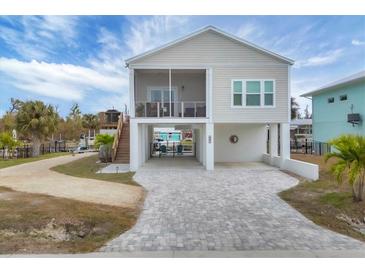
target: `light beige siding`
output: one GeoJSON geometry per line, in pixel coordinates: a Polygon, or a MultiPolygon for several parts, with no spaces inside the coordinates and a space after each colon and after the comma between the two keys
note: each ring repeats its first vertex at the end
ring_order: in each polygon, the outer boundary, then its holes
{"type": "Polygon", "coordinates": [[[135,64],[175,64],[196,65],[200,64],[229,63],[234,63],[247,62],[256,63],[260,62],[279,63],[284,62],[271,56],[267,55],[247,46],[243,45],[237,41],[222,36],[222,35],[212,31],[208,31],[203,33],[170,47],[156,53],[137,60],[130,63],[131,67],[135,64]]]}
{"type": "Polygon", "coordinates": [[[288,66],[285,65],[281,67],[267,67],[235,68],[213,68],[213,118],[214,122],[231,122],[256,123],[279,122],[288,122],[288,66]],[[231,102],[231,83],[232,79],[274,79],[276,84],[276,89],[275,98],[276,104],[274,108],[254,107],[256,108],[233,108],[231,102]]]}

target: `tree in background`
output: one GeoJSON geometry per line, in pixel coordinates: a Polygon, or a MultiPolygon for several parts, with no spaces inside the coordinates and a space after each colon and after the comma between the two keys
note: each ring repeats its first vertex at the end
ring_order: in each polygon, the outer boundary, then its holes
{"type": "Polygon", "coordinates": [[[312,117],[311,113],[309,111],[309,107],[307,104],[306,107],[304,111],[304,118],[307,119],[311,119],[312,117]]]}
{"type": "Polygon", "coordinates": [[[27,102],[22,102],[17,113],[16,118],[17,130],[23,134],[31,139],[33,148],[32,152],[33,156],[38,156],[40,153],[40,148],[41,144],[46,138],[51,136],[55,132],[59,120],[59,116],[55,108],[51,105],[46,105],[40,101],[25,101],[27,102]]]}
{"type": "Polygon", "coordinates": [[[82,117],[80,109],[78,104],[74,103],[71,108],[69,115],[65,118],[67,119],[61,119],[60,122],[59,132],[63,137],[64,139],[71,140],[79,140],[81,134],[83,129],[82,126],[82,117]]]}
{"type": "Polygon", "coordinates": [[[350,184],[352,189],[352,193],[354,201],[359,202],[363,200],[364,193],[365,175],[365,136],[355,135],[343,135],[331,141],[330,144],[334,147],[334,151],[326,155],[325,159],[327,161],[331,158],[336,158],[338,161],[332,165],[331,170],[335,177],[340,184],[345,176],[346,181],[350,184]]]}
{"type": "Polygon", "coordinates": [[[291,119],[294,119],[299,118],[300,115],[299,110],[300,108],[298,103],[296,102],[294,97],[291,97],[291,119]]]}
{"type": "MultiPolygon", "coordinates": [[[[82,117],[82,124],[83,128],[87,130],[88,132],[88,137],[90,137],[90,131],[92,130],[96,130],[98,127],[99,123],[98,116],[93,114],[84,114],[82,117]]],[[[86,141],[86,146],[88,146],[88,138],[86,138],[87,142],[86,141]]]]}
{"type": "Polygon", "coordinates": [[[11,105],[8,111],[6,111],[6,112],[0,120],[0,131],[4,131],[9,132],[13,131],[16,127],[16,114],[22,102],[22,101],[12,98],[10,100],[10,105],[11,105]]]}
{"type": "Polygon", "coordinates": [[[0,148],[6,149],[5,150],[5,157],[9,157],[8,156],[13,154],[13,151],[16,147],[21,145],[21,142],[17,141],[14,137],[13,139],[12,133],[8,132],[1,132],[0,135],[0,148]]]}

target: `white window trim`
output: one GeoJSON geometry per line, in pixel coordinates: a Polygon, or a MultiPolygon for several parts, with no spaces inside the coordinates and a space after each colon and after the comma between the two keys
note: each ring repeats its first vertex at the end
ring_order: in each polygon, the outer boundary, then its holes
{"type": "Polygon", "coordinates": [[[275,108],[276,106],[276,80],[274,79],[232,79],[231,82],[231,108],[275,108]],[[260,81],[260,106],[247,106],[246,103],[246,94],[247,96],[246,87],[246,82],[249,81],[260,81]],[[267,106],[264,105],[264,98],[265,94],[269,94],[270,93],[265,93],[264,88],[264,82],[267,81],[272,81],[273,83],[273,105],[267,106]],[[234,94],[238,94],[239,93],[234,93],[234,82],[237,81],[241,81],[242,83],[242,105],[240,106],[234,105],[234,94]]]}

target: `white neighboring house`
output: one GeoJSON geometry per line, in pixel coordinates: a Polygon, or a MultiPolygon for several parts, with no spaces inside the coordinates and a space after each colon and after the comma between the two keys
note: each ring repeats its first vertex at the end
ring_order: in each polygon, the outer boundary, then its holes
{"type": "Polygon", "coordinates": [[[307,140],[309,142],[313,141],[312,140],[312,119],[292,119],[290,125],[290,133],[291,141],[295,141],[300,142],[307,140]]]}
{"type": "Polygon", "coordinates": [[[213,170],[216,162],[233,162],[262,161],[299,174],[312,179],[318,179],[318,166],[290,159],[290,71],[293,60],[269,51],[209,25],[191,34],[153,50],[149,51],[126,60],[126,64],[129,69],[130,93],[130,169],[135,172],[150,156],[149,147],[153,132],[153,127],[174,126],[187,126],[193,129],[196,146],[196,158],[209,170],[213,170]],[[269,151],[267,151],[268,124],[270,133],[269,151]]]}

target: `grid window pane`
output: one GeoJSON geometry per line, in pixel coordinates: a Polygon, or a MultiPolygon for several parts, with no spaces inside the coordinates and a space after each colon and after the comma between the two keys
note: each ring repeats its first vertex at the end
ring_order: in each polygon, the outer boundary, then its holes
{"type": "Polygon", "coordinates": [[[260,81],[247,81],[247,93],[260,93],[260,81]]]}
{"type": "Polygon", "coordinates": [[[260,106],[260,94],[247,94],[246,99],[246,105],[249,106],[260,106]]]}
{"type": "Polygon", "coordinates": [[[234,93],[242,93],[242,81],[234,81],[233,86],[235,87],[233,87],[234,89],[234,93]]]}
{"type": "Polygon", "coordinates": [[[265,106],[273,106],[273,94],[265,94],[264,99],[266,100],[264,100],[265,102],[265,106]]]}
{"type": "Polygon", "coordinates": [[[240,94],[234,94],[234,103],[233,101],[234,106],[241,106],[242,104],[242,95],[240,94]]]}
{"type": "Polygon", "coordinates": [[[265,84],[265,93],[273,93],[273,81],[265,81],[264,86],[265,84]]]}

